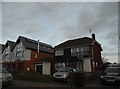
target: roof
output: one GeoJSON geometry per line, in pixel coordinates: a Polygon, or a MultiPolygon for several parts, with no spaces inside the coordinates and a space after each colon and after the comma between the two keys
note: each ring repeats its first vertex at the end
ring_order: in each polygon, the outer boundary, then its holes
{"type": "Polygon", "coordinates": [[[2,51],[5,45],[1,44],[0,45],[0,51],[2,51]]]}
{"type": "Polygon", "coordinates": [[[9,45],[11,49],[11,52],[14,48],[15,44],[15,42],[8,40],[7,40],[6,44],[2,46],[3,48],[2,52],[8,45],[9,45]]]}
{"type": "MultiPolygon", "coordinates": [[[[38,41],[34,40],[21,36],[18,37],[20,38],[18,38],[16,43],[19,43],[17,42],[21,41],[25,48],[28,49],[34,50],[38,50],[38,41]]],[[[45,43],[39,42],[39,50],[41,51],[53,53],[52,52],[53,47],[50,45],[45,43]]]]}
{"type": "Polygon", "coordinates": [[[66,41],[54,47],[54,49],[60,49],[65,48],[78,46],[89,45],[93,43],[94,42],[96,42],[101,48],[101,44],[100,44],[95,40],[91,38],[87,37],[82,37],[84,38],[80,38],[66,41]]]}

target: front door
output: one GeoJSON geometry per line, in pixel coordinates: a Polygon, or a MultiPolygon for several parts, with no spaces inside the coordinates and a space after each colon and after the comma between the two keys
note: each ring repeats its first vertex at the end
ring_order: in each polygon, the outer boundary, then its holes
{"type": "Polygon", "coordinates": [[[36,64],[35,67],[35,71],[40,74],[42,74],[43,68],[43,64],[36,64]]]}

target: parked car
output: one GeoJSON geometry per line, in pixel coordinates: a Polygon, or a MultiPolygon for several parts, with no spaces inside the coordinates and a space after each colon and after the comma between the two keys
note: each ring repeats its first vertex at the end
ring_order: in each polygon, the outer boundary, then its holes
{"type": "Polygon", "coordinates": [[[60,80],[68,82],[70,81],[70,73],[73,72],[77,71],[73,68],[69,67],[65,67],[59,70],[53,74],[53,78],[56,80],[60,80]]]}
{"type": "Polygon", "coordinates": [[[1,66],[0,71],[0,81],[2,84],[3,85],[12,84],[13,78],[12,74],[8,73],[8,72],[6,68],[2,68],[1,66]]]}
{"type": "Polygon", "coordinates": [[[109,66],[111,67],[107,67],[104,71],[100,77],[100,83],[103,84],[120,84],[120,67],[118,66],[109,66]]]}

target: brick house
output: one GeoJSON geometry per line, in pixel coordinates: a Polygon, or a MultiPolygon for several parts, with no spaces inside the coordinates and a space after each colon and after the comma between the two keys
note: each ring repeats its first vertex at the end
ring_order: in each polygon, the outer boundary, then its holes
{"type": "Polygon", "coordinates": [[[93,38],[86,37],[70,40],[64,42],[54,47],[54,51],[55,57],[54,56],[55,64],[55,70],[59,70],[61,68],[66,66],[69,67],[73,67],[77,70],[83,72],[91,72],[99,70],[102,64],[101,52],[102,50],[101,44],[97,42],[95,38],[95,34],[93,32],[92,37],[93,38]]]}
{"type": "Polygon", "coordinates": [[[4,47],[2,55],[3,57],[3,64],[10,68],[12,68],[17,72],[37,72],[37,73],[50,75],[53,71],[52,69],[53,65],[53,50],[52,46],[41,42],[37,41],[21,36],[19,36],[13,47],[11,51],[12,55],[11,53],[12,58],[11,56],[12,59],[8,59],[6,62],[4,57],[5,55],[5,50],[6,48],[7,50],[7,46],[5,46],[5,48],[4,47]],[[9,60],[11,61],[8,61],[9,60]]]}

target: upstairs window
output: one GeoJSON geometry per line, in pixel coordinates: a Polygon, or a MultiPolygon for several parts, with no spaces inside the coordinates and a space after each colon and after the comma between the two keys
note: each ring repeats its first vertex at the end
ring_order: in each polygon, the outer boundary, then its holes
{"type": "Polygon", "coordinates": [[[9,60],[10,59],[8,54],[6,54],[5,57],[5,61],[8,62],[9,60]]]}
{"type": "Polygon", "coordinates": [[[83,47],[83,51],[89,51],[89,47],[83,47]]]}
{"type": "Polygon", "coordinates": [[[22,54],[21,52],[17,52],[16,55],[17,61],[21,60],[22,54]]]}
{"type": "Polygon", "coordinates": [[[64,50],[56,50],[55,52],[55,56],[62,56],[64,54],[63,51],[64,50]]]}
{"type": "Polygon", "coordinates": [[[5,50],[5,54],[9,54],[10,47],[8,46],[5,50]]]}
{"type": "Polygon", "coordinates": [[[17,51],[21,51],[22,47],[22,43],[20,42],[17,46],[17,51]]]}
{"type": "Polygon", "coordinates": [[[87,46],[85,47],[81,47],[71,48],[71,56],[76,56],[80,58],[84,56],[88,56],[89,54],[89,47],[87,46]]]}
{"type": "Polygon", "coordinates": [[[78,48],[71,48],[71,56],[77,56],[78,48]]]}

